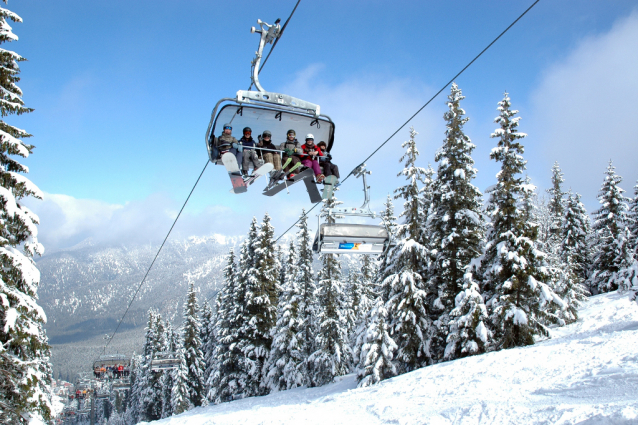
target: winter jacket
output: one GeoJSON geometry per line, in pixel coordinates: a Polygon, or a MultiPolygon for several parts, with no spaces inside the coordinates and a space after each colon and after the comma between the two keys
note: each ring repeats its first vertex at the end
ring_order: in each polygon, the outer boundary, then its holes
{"type": "Polygon", "coordinates": [[[236,138],[231,135],[223,134],[217,138],[216,141],[216,146],[228,145],[232,145],[233,143],[237,144],[238,142],[236,138]]]}
{"type": "Polygon", "coordinates": [[[247,137],[242,137],[240,140],[241,144],[245,147],[255,147],[257,143],[255,141],[252,137],[246,138],[247,137]]]}
{"type": "Polygon", "coordinates": [[[292,150],[294,155],[298,155],[302,153],[301,145],[300,144],[297,140],[296,138],[292,141],[287,140],[279,146],[279,150],[284,150],[288,149],[292,150]]]}
{"type": "Polygon", "coordinates": [[[312,151],[316,151],[318,152],[316,157],[315,158],[316,160],[318,156],[323,156],[322,151],[317,147],[318,146],[313,144],[313,146],[309,148],[305,144],[301,146],[301,148],[303,153],[300,155],[301,159],[306,159],[310,158],[308,154],[306,153],[312,151]]]}

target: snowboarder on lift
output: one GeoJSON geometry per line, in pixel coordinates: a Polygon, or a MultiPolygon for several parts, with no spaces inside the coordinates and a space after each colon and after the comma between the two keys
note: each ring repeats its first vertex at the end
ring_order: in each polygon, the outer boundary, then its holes
{"type": "MultiPolygon", "coordinates": [[[[242,171],[244,176],[248,176],[250,166],[252,165],[253,171],[258,169],[262,165],[260,160],[257,155],[255,148],[257,144],[252,137],[252,129],[249,127],[245,127],[243,130],[243,136],[240,140],[241,144],[241,148],[243,152],[242,171]]],[[[238,164],[240,163],[238,160],[238,164]]]]}
{"type": "Polygon", "coordinates": [[[326,178],[327,177],[333,175],[338,179],[340,178],[338,166],[332,163],[332,155],[327,151],[327,147],[326,142],[322,141],[316,145],[321,151],[322,155],[319,159],[319,163],[326,178]]]}
{"type": "Polygon", "coordinates": [[[307,134],[306,139],[306,143],[301,146],[302,154],[300,155],[302,164],[306,167],[311,168],[314,172],[317,183],[321,183],[325,177],[320,168],[318,158],[323,156],[322,152],[314,143],[314,136],[311,134],[307,134]]]}
{"type": "Polygon", "coordinates": [[[237,159],[237,163],[240,164],[242,163],[242,153],[238,148],[240,145],[236,138],[232,136],[232,125],[226,122],[223,126],[223,133],[216,140],[215,147],[219,152],[219,157],[225,153],[228,152],[232,153],[237,159]]]}
{"type": "MultiPolygon", "coordinates": [[[[285,173],[288,173],[290,168],[301,162],[300,154],[302,153],[301,147],[300,143],[296,140],[296,134],[295,130],[291,129],[287,131],[287,140],[279,146],[280,150],[284,151],[282,160],[284,164],[290,158],[291,160],[289,164],[283,169],[285,173]]],[[[290,174],[289,177],[290,178],[294,177],[294,174],[290,174]]]]}

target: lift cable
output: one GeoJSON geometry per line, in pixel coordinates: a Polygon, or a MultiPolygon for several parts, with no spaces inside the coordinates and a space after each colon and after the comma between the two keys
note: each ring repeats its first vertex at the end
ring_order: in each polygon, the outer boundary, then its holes
{"type": "MultiPolygon", "coordinates": [[[[103,349],[103,354],[106,354],[106,349],[110,344],[121,325],[133,302],[136,298],[149,273],[153,266],[180,216],[200,180],[210,161],[208,159],[205,165],[184,203],[157,252],[145,275],[130,301],[116,328],[109,338],[103,349]]],[[[290,15],[284,25],[278,37],[275,41],[266,58],[260,67],[259,72],[263,69],[268,58],[274,49],[282,35],[285,29],[297,8],[301,0],[298,0],[290,15]]]]}
{"type": "MultiPolygon", "coordinates": [[[[525,15],[541,0],[537,0],[530,6],[519,16],[503,31],[493,40],[460,71],[451,79],[435,94],[407,120],[393,133],[371,153],[368,157],[363,160],[361,164],[365,163],[373,156],[397,134],[401,130],[426,107],[458,77],[466,70],[498,40],[520,20],[525,15]]],[[[319,204],[317,203],[275,240],[275,244],[278,241],[313,210],[319,204]]],[[[340,184],[341,185],[351,176],[358,167],[355,167],[340,184]]]]}
{"type": "Polygon", "coordinates": [[[106,354],[106,349],[112,340],[121,325],[133,302],[136,298],[149,273],[158,257],[161,251],[173,229],[197,185],[200,180],[210,161],[207,160],[205,165],[200,174],[174,221],[162,243],[157,252],[152,262],[148,268],[143,278],[128,305],[113,334],[110,336],[108,341],[105,345],[103,350],[103,354],[106,354]]]}

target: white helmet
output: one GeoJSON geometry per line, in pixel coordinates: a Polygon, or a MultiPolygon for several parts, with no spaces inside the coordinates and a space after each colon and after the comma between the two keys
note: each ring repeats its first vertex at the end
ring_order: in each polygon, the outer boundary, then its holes
{"type": "Polygon", "coordinates": [[[311,139],[314,141],[314,137],[313,134],[309,134],[311,133],[307,134],[306,139],[306,140],[311,139]]]}

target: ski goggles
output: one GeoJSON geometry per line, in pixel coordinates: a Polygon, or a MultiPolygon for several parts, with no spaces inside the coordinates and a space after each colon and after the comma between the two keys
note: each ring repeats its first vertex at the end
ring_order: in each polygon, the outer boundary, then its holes
{"type": "Polygon", "coordinates": [[[223,128],[224,130],[228,129],[232,130],[232,127],[228,126],[226,126],[223,128]]]}

